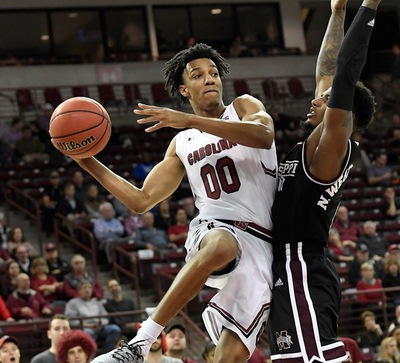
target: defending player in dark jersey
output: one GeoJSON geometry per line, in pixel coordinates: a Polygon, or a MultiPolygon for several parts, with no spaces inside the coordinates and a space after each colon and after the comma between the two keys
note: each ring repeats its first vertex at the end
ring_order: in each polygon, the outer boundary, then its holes
{"type": "Polygon", "coordinates": [[[330,226],[341,199],[341,188],[355,162],[359,157],[359,151],[356,144],[349,140],[353,130],[366,127],[371,120],[375,107],[374,99],[370,91],[358,81],[365,63],[369,40],[374,25],[376,12],[380,0],[364,0],[360,9],[344,39],[337,58],[337,66],[332,86],[311,102],[312,106],[306,124],[315,127],[309,137],[302,143],[297,144],[280,165],[278,188],[272,211],[274,229],[273,298],[268,328],[271,350],[271,360],[278,362],[339,362],[345,360],[346,354],[343,344],[337,337],[337,326],[340,303],[340,284],[335,268],[324,252],[330,226]]]}

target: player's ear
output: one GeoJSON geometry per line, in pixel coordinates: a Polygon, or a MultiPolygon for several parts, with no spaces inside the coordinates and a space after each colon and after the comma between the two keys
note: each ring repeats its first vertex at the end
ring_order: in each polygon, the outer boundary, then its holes
{"type": "Polygon", "coordinates": [[[190,94],[187,87],[184,85],[180,85],[179,87],[179,91],[182,96],[185,97],[189,97],[190,94]]]}

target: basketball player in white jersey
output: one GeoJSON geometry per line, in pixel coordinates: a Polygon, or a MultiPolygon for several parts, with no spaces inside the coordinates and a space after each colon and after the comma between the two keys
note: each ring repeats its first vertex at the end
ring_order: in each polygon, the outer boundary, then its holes
{"type": "Polygon", "coordinates": [[[271,297],[271,232],[272,226],[270,212],[276,187],[277,160],[275,147],[273,122],[260,101],[249,95],[238,97],[228,106],[224,106],[221,80],[228,72],[229,66],[217,52],[205,44],[198,44],[180,52],[167,63],[164,71],[167,87],[173,95],[179,95],[185,101],[189,101],[195,114],[190,114],[170,109],[140,104],[135,114],[145,116],[137,122],[141,124],[152,123],[145,131],[152,132],[164,127],[183,129],[172,141],[163,160],[153,168],[140,189],[115,174],[93,157],[76,162],[91,174],[109,191],[130,209],[143,213],[171,195],[177,189],[186,171],[199,214],[191,223],[186,246],[188,252],[186,264],[178,274],[168,292],[131,342],[95,359],[96,363],[118,363],[141,362],[151,346],[166,325],[201,289],[204,284],[221,289],[210,302],[202,316],[210,336],[217,346],[215,357],[215,363],[244,363],[254,351],[258,337],[268,317],[271,297]]]}

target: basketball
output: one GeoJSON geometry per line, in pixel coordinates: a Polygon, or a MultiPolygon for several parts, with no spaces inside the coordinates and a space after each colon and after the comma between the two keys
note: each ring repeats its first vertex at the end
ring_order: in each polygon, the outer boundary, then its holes
{"type": "Polygon", "coordinates": [[[106,146],[110,138],[111,132],[111,123],[109,115],[103,106],[95,100],[84,97],[73,97],[61,103],[54,111],[50,119],[49,128],[49,132],[52,144],[61,152],[66,155],[78,159],[88,158],[97,154],[106,146]]]}

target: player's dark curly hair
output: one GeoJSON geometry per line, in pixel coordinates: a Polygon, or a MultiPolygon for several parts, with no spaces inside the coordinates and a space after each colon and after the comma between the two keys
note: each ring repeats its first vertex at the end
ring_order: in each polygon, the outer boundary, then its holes
{"type": "Polygon", "coordinates": [[[367,128],[371,121],[376,110],[376,105],[375,98],[370,90],[360,81],[356,85],[355,90],[353,106],[352,111],[355,117],[354,128],[358,130],[367,128]]]}
{"type": "Polygon", "coordinates": [[[229,74],[229,65],[221,55],[213,48],[203,43],[199,43],[191,47],[183,50],[176,54],[173,58],[168,61],[163,69],[164,77],[166,81],[165,84],[165,89],[169,91],[172,96],[176,96],[179,95],[183,103],[187,101],[186,97],[182,96],[179,91],[179,86],[183,84],[183,80],[182,76],[185,68],[188,63],[196,59],[205,58],[211,59],[215,64],[218,70],[220,77],[223,78],[229,74]]]}

